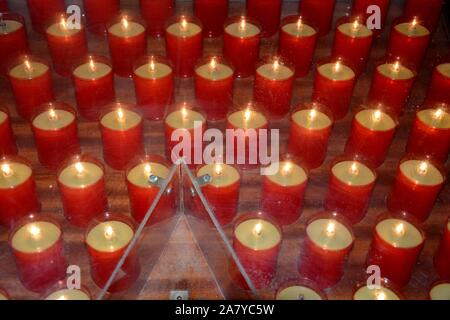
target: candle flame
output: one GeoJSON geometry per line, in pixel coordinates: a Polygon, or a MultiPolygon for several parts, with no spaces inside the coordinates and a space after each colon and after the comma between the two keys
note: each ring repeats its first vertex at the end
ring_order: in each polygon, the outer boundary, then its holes
{"type": "Polygon", "coordinates": [[[129,23],[126,17],[123,17],[121,22],[122,24],[122,28],[126,30],[127,29],[129,28],[129,23]]]}
{"type": "Polygon", "coordinates": [[[278,59],[275,59],[273,63],[273,70],[276,72],[279,70],[280,64],[278,59]]]}
{"type": "Polygon", "coordinates": [[[150,176],[152,172],[151,165],[147,163],[146,165],[145,163],[144,169],[144,173],[146,176],[150,176]]]}
{"type": "Polygon", "coordinates": [[[302,27],[302,17],[299,17],[297,21],[297,28],[299,31],[302,27]]]}
{"type": "Polygon", "coordinates": [[[381,116],[382,114],[380,110],[377,110],[373,112],[372,117],[373,121],[375,122],[379,122],[381,120],[381,116]]]}
{"type": "Polygon", "coordinates": [[[186,120],[188,115],[188,112],[186,108],[184,106],[181,110],[181,115],[182,113],[183,120],[186,120]]]}
{"type": "Polygon", "coordinates": [[[154,72],[155,70],[155,63],[153,57],[150,61],[149,66],[151,72],[154,72]]]}
{"type": "Polygon", "coordinates": [[[432,116],[434,120],[441,120],[444,114],[444,111],[440,108],[438,108],[433,114],[433,116],[432,116]]]}
{"type": "Polygon", "coordinates": [[[104,235],[107,240],[111,240],[113,237],[115,233],[114,230],[111,225],[107,225],[109,226],[106,226],[104,231],[104,235]]]}
{"type": "Polygon", "coordinates": [[[353,162],[351,166],[349,172],[350,170],[350,173],[354,175],[358,175],[359,174],[359,170],[356,162],[353,162]]]}
{"type": "Polygon", "coordinates": [[[263,223],[259,222],[254,226],[253,232],[257,237],[261,236],[262,232],[262,224],[263,223]]]}
{"type": "Polygon", "coordinates": [[[123,111],[120,107],[117,111],[118,120],[122,122],[123,121],[124,121],[125,116],[123,111]]]}
{"type": "Polygon", "coordinates": [[[286,162],[283,167],[282,169],[282,173],[283,175],[287,175],[291,173],[292,169],[293,166],[291,162],[286,162]]]}
{"type": "Polygon", "coordinates": [[[413,28],[417,26],[418,25],[418,21],[417,17],[414,17],[414,18],[411,23],[411,27],[413,28]]]}
{"type": "Polygon", "coordinates": [[[246,22],[245,17],[241,17],[241,19],[239,27],[240,30],[243,31],[246,29],[246,22]]]}
{"type": "Polygon", "coordinates": [[[67,23],[65,19],[64,18],[63,16],[60,21],[60,25],[61,29],[66,30],[67,30],[67,23]]]}
{"type": "Polygon", "coordinates": [[[341,62],[339,61],[337,61],[334,66],[334,70],[336,73],[340,71],[341,69],[341,62]]]}
{"type": "Polygon", "coordinates": [[[251,117],[251,110],[247,108],[244,113],[244,121],[249,121],[251,117]]]}
{"type": "Polygon", "coordinates": [[[352,26],[354,31],[357,31],[360,26],[359,21],[358,23],[358,19],[355,19],[354,23],[353,21],[353,26],[352,26]]]}
{"type": "Polygon", "coordinates": [[[183,17],[181,20],[180,27],[182,31],[186,31],[187,29],[188,23],[186,19],[186,18],[183,17]]]}
{"type": "Polygon", "coordinates": [[[80,162],[76,162],[74,166],[76,171],[77,171],[77,175],[83,175],[85,169],[82,163],[80,162]]]}
{"type": "Polygon", "coordinates": [[[392,69],[394,72],[398,73],[400,69],[400,62],[398,61],[396,61],[393,66],[392,69]]]}
{"type": "Polygon", "coordinates": [[[223,172],[223,168],[221,164],[215,164],[215,168],[214,168],[216,176],[217,175],[222,175],[223,172]]]}
{"type": "Polygon", "coordinates": [[[336,231],[336,226],[334,222],[329,222],[326,228],[325,232],[328,237],[333,237],[335,235],[336,231]]]}
{"type": "Polygon", "coordinates": [[[210,66],[211,70],[215,70],[217,67],[217,62],[215,57],[213,57],[212,59],[211,57],[210,66]]]}
{"type": "Polygon", "coordinates": [[[425,175],[427,173],[428,169],[428,163],[424,161],[420,163],[417,168],[417,172],[421,175],[425,175]]]}
{"type": "Polygon", "coordinates": [[[61,295],[61,296],[56,299],[58,300],[67,300],[67,299],[65,295],[61,295]]]}
{"type": "Polygon", "coordinates": [[[97,71],[96,70],[96,66],[94,61],[92,57],[90,57],[89,60],[89,65],[91,72],[97,71]]]}
{"type": "Polygon", "coordinates": [[[4,177],[12,176],[13,172],[10,165],[6,163],[5,163],[1,165],[1,170],[4,177]]]}
{"type": "Polygon", "coordinates": [[[311,122],[312,121],[317,117],[317,110],[313,109],[308,113],[308,118],[311,122]]]}
{"type": "Polygon", "coordinates": [[[52,120],[57,120],[58,118],[58,116],[55,110],[53,108],[48,111],[49,115],[49,119],[52,120]]]}
{"type": "Polygon", "coordinates": [[[395,226],[394,231],[396,235],[401,237],[402,236],[405,234],[405,227],[403,223],[399,223],[395,226]]]}
{"type": "Polygon", "coordinates": [[[31,72],[32,70],[32,66],[29,60],[27,58],[24,62],[25,68],[27,72],[31,72]]]}
{"type": "Polygon", "coordinates": [[[32,237],[35,239],[39,238],[41,235],[41,229],[37,226],[34,224],[33,224],[29,227],[29,231],[32,237]]]}
{"type": "Polygon", "coordinates": [[[385,292],[381,291],[379,291],[375,292],[376,301],[377,300],[386,300],[386,296],[385,292]]]}

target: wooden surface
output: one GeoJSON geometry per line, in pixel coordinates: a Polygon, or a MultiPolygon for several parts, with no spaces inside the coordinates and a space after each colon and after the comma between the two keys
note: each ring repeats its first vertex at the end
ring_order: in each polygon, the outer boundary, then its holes
{"type": "MultiPolygon", "coordinates": [[[[233,288],[229,291],[223,290],[224,285],[218,285],[222,278],[212,276],[227,270],[223,261],[211,261],[211,253],[203,254],[200,249],[205,247],[204,237],[215,231],[203,228],[201,236],[197,238],[192,231],[193,226],[182,215],[164,225],[147,229],[141,243],[142,276],[134,289],[117,297],[135,299],[166,299],[172,289],[188,289],[193,299],[216,299],[233,296],[233,288]]],[[[364,264],[371,238],[371,231],[375,217],[385,209],[385,197],[389,191],[396,165],[403,154],[413,111],[421,102],[429,82],[431,67],[436,60],[448,51],[449,43],[441,25],[436,33],[429,50],[426,63],[414,88],[407,115],[403,119],[386,161],[379,169],[379,177],[366,218],[354,228],[356,241],[341,282],[326,292],[330,299],[350,299],[354,284],[364,276],[364,264]]],[[[13,115],[13,125],[21,155],[33,162],[39,195],[43,205],[41,212],[52,215],[64,224],[67,257],[70,263],[79,265],[82,270],[82,280],[96,295],[99,291],[90,279],[88,261],[83,242],[83,231],[69,226],[63,217],[61,201],[55,183],[55,175],[42,167],[38,162],[30,127],[17,116],[10,88],[5,79],[0,79],[0,102],[8,106],[13,115]]],[[[313,214],[321,209],[326,187],[329,162],[342,152],[349,132],[351,114],[343,120],[338,122],[333,131],[325,164],[312,172],[305,199],[305,206],[301,219],[294,225],[284,228],[284,239],[274,288],[284,280],[297,275],[297,263],[301,241],[304,237],[304,222],[313,214]]],[[[421,299],[425,297],[429,286],[436,276],[432,263],[432,257],[437,247],[441,232],[450,210],[450,190],[448,182],[430,217],[424,225],[427,235],[427,240],[411,281],[403,291],[409,299],[421,299]]],[[[16,268],[7,244],[7,231],[0,228],[0,283],[15,299],[35,299],[39,296],[24,289],[17,277],[16,268]]],[[[128,201],[123,173],[107,168],[107,185],[111,212],[128,212],[128,201]]],[[[240,204],[240,211],[259,210],[260,192],[260,182],[259,171],[244,172],[240,204]]],[[[100,133],[96,123],[80,121],[79,128],[82,150],[101,159],[102,155],[100,133]]],[[[352,105],[356,106],[364,101],[369,87],[373,62],[384,55],[387,31],[384,36],[375,43],[368,72],[360,78],[356,87],[352,105]]],[[[146,151],[150,153],[164,154],[163,128],[161,122],[145,122],[146,151]]],[[[75,105],[73,89],[70,80],[55,75],[54,80],[57,99],[75,105]]],[[[312,73],[295,83],[293,104],[309,100],[312,92],[312,73]]],[[[132,80],[116,78],[117,95],[120,101],[133,103],[135,99],[132,80]]],[[[253,79],[236,80],[235,99],[237,103],[251,99],[253,79]]],[[[181,80],[177,82],[176,101],[193,100],[193,86],[191,80],[181,80]]],[[[29,30],[31,49],[36,54],[48,57],[45,39],[29,30]]],[[[93,53],[108,54],[106,40],[89,36],[89,48],[93,53]]],[[[315,56],[316,59],[330,54],[333,34],[320,40],[315,56]]],[[[281,149],[285,147],[287,136],[287,118],[271,124],[273,128],[281,128],[281,149]]],[[[148,51],[152,53],[164,54],[164,39],[150,39],[148,51]]],[[[276,52],[277,37],[263,41],[261,56],[276,52]]],[[[205,41],[205,53],[221,53],[221,39],[205,41]]],[[[10,1],[12,11],[20,12],[28,19],[25,0],[10,1]]],[[[335,19],[348,12],[348,2],[338,2],[335,13],[335,19]]],[[[393,1],[389,21],[401,13],[401,1],[393,1]]],[[[296,13],[297,2],[285,2],[283,15],[296,13]]],[[[241,13],[244,7],[243,2],[231,2],[230,13],[241,13]]],[[[122,7],[137,12],[137,0],[122,1],[122,7]]],[[[178,2],[177,12],[191,12],[191,2],[178,2]]],[[[269,290],[263,297],[269,297],[273,292],[269,290]]],[[[224,127],[220,122],[217,127],[224,127]]],[[[228,226],[227,233],[232,232],[228,226]]]]}

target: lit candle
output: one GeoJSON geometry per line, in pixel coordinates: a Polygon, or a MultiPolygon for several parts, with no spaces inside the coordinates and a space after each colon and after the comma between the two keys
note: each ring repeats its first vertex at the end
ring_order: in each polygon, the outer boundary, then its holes
{"type": "Polygon", "coordinates": [[[0,155],[15,155],[18,151],[12,129],[10,116],[7,108],[0,106],[0,135],[3,139],[0,139],[0,155]]]}
{"type": "Polygon", "coordinates": [[[90,31],[95,34],[100,36],[104,36],[107,28],[107,24],[119,13],[120,7],[120,0],[83,0],[83,7],[85,12],[85,16],[87,21],[87,25],[90,31]]]}
{"type": "Polygon", "coordinates": [[[450,104],[450,98],[448,94],[450,87],[450,62],[442,63],[438,65],[434,68],[430,85],[427,94],[426,100],[427,104],[439,103],[443,103],[450,104]]]}
{"type": "Polygon", "coordinates": [[[418,0],[409,0],[405,2],[403,14],[404,17],[412,19],[416,18],[423,22],[431,32],[435,30],[440,20],[441,10],[444,4],[444,0],[429,0],[425,2],[418,0]]]}
{"type": "Polygon", "coordinates": [[[195,10],[195,16],[198,17],[202,24],[203,28],[203,33],[204,37],[213,38],[218,37],[222,34],[223,30],[223,26],[225,22],[228,15],[228,0],[196,0],[194,8],[195,10]]]}
{"type": "Polygon", "coordinates": [[[61,12],[65,12],[66,9],[64,0],[27,0],[28,9],[33,27],[35,31],[45,35],[45,28],[48,23],[53,19],[56,13],[61,12]]]}
{"type": "Polygon", "coordinates": [[[160,37],[164,35],[164,30],[167,22],[173,15],[175,4],[175,0],[160,0],[156,1],[152,0],[140,0],[140,11],[142,15],[145,20],[147,27],[148,34],[152,36],[160,37]]]}
{"type": "Polygon", "coordinates": [[[379,36],[383,31],[388,13],[389,12],[390,0],[353,0],[352,5],[351,16],[356,17],[361,17],[361,21],[367,21],[371,16],[371,12],[372,11],[368,10],[370,6],[375,5],[379,7],[380,13],[380,29],[376,28],[372,30],[375,35],[379,36]]]}
{"type": "Polygon", "coordinates": [[[44,297],[45,300],[76,300],[80,301],[85,300],[91,300],[91,295],[88,289],[81,287],[83,288],[77,289],[69,289],[62,285],[57,289],[54,289],[44,297]]]}
{"type": "Polygon", "coordinates": [[[433,284],[428,294],[429,300],[450,300],[450,281],[444,281],[439,281],[433,284]]]}
{"type": "Polygon", "coordinates": [[[265,38],[270,38],[277,33],[279,26],[282,7],[282,0],[275,0],[263,2],[258,0],[247,0],[247,12],[248,16],[254,19],[260,23],[262,31],[261,35],[265,38]]]}
{"type": "Polygon", "coordinates": [[[434,259],[434,265],[437,272],[441,279],[450,279],[450,217],[445,225],[441,241],[439,246],[435,254],[434,259]]]}
{"type": "Polygon", "coordinates": [[[403,296],[393,284],[387,279],[381,279],[379,287],[375,288],[369,288],[367,285],[367,281],[357,286],[357,287],[353,294],[352,299],[355,300],[404,300],[403,296]]]}
{"type": "Polygon", "coordinates": [[[314,0],[302,0],[299,4],[299,12],[301,12],[303,17],[309,21],[314,21],[318,28],[318,33],[320,37],[324,36],[328,34],[331,28],[336,0],[324,0],[320,1],[314,0]]]}
{"type": "Polygon", "coordinates": [[[0,74],[6,74],[9,63],[19,55],[29,52],[27,34],[23,17],[17,14],[7,12],[8,10],[4,11],[0,10],[3,13],[0,17],[0,47],[2,50],[2,60],[0,63],[0,74]]]}
{"type": "Polygon", "coordinates": [[[301,279],[299,280],[289,281],[280,287],[277,292],[275,296],[275,300],[327,300],[327,296],[320,289],[316,287],[317,285],[311,281],[301,279]]]}

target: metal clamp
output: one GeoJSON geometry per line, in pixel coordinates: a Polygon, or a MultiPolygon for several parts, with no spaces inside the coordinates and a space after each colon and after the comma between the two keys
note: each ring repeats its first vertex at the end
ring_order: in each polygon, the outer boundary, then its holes
{"type": "MultiPolygon", "coordinates": [[[[205,185],[210,184],[212,180],[212,177],[208,174],[206,174],[196,178],[195,181],[195,182],[201,187],[205,185]]],[[[191,186],[190,191],[192,197],[196,197],[197,194],[194,188],[192,187],[191,186]]]]}
{"type": "MultiPolygon", "coordinates": [[[[151,174],[148,179],[148,182],[152,185],[159,188],[163,187],[165,180],[165,179],[156,175],[152,174],[151,174]]],[[[165,194],[169,195],[172,191],[172,187],[170,186],[166,189],[165,194]]]]}
{"type": "Polygon", "coordinates": [[[189,300],[189,291],[183,290],[172,290],[170,293],[170,300],[189,300]]]}

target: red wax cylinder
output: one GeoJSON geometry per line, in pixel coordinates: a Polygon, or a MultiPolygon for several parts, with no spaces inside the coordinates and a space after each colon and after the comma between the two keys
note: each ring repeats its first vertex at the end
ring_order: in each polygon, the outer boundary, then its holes
{"type": "Polygon", "coordinates": [[[412,19],[416,17],[426,25],[430,29],[428,30],[434,31],[438,25],[440,19],[441,13],[442,8],[444,4],[444,0],[429,0],[425,1],[417,0],[407,0],[405,4],[403,15],[404,16],[412,19]]]}
{"type": "Polygon", "coordinates": [[[87,22],[87,26],[90,32],[99,35],[104,35],[106,32],[107,24],[119,13],[120,7],[120,0],[83,0],[83,3],[87,22]]]}
{"type": "Polygon", "coordinates": [[[294,79],[294,69],[288,63],[281,60],[277,57],[261,62],[256,68],[256,72],[253,97],[254,101],[262,105],[268,112],[272,118],[282,118],[289,112],[292,95],[294,79]]]}
{"type": "Polygon", "coordinates": [[[64,0],[27,0],[28,8],[32,24],[35,31],[45,35],[46,25],[55,17],[55,13],[61,12],[65,12],[65,5],[64,0]]]}
{"type": "Polygon", "coordinates": [[[64,256],[64,247],[62,233],[63,233],[60,224],[49,217],[41,215],[32,215],[24,218],[20,221],[11,232],[9,238],[9,244],[13,253],[21,282],[26,289],[36,292],[43,293],[66,276],[67,261],[64,256]]]}
{"type": "Polygon", "coordinates": [[[12,157],[5,157],[0,160],[0,224],[5,227],[8,228],[12,227],[19,219],[28,214],[38,212],[40,211],[40,204],[38,198],[37,198],[36,187],[31,166],[25,159],[16,156],[12,157]]]}
{"type": "Polygon", "coordinates": [[[262,180],[262,211],[277,219],[281,225],[288,225],[293,223],[299,219],[303,205],[303,200],[308,180],[308,171],[293,161],[287,160],[278,163],[278,171],[263,175],[262,180]]]}
{"type": "Polygon", "coordinates": [[[58,187],[61,194],[65,217],[72,224],[79,227],[86,227],[93,217],[103,213],[107,206],[106,190],[103,165],[98,161],[86,156],[77,156],[63,164],[59,170],[57,176],[58,187]]]}
{"type": "Polygon", "coordinates": [[[195,0],[194,4],[195,14],[201,22],[203,27],[203,36],[212,38],[217,37],[221,35],[223,31],[223,27],[228,15],[228,0],[195,0]]]}
{"type": "MultiPolygon", "coordinates": [[[[93,280],[98,287],[104,289],[108,281],[131,242],[134,236],[135,230],[135,224],[127,216],[116,214],[107,214],[92,221],[86,229],[85,237],[85,241],[90,262],[91,275],[93,280]]],[[[130,252],[123,264],[117,276],[113,281],[110,287],[106,288],[106,291],[111,293],[124,291],[131,287],[137,279],[140,273],[140,267],[137,246],[135,246],[130,252]]]]}
{"type": "Polygon", "coordinates": [[[0,140],[0,155],[8,155],[8,154],[12,155],[17,154],[18,151],[15,140],[11,125],[11,120],[8,109],[5,107],[0,106],[0,136],[2,137],[0,140]]]}
{"type": "Polygon", "coordinates": [[[324,0],[320,1],[314,0],[301,0],[299,6],[299,11],[302,16],[309,21],[314,21],[319,30],[319,36],[323,36],[329,33],[331,28],[334,11],[335,4],[336,0],[324,0]]]}
{"type": "Polygon", "coordinates": [[[369,105],[356,111],[352,121],[351,131],[345,147],[345,153],[352,154],[360,156],[376,168],[380,166],[384,162],[395,134],[398,123],[395,117],[387,110],[378,105],[374,106],[369,105]]]}
{"type": "Polygon", "coordinates": [[[428,104],[435,103],[445,103],[450,105],[450,97],[449,93],[450,87],[450,62],[446,62],[448,63],[443,63],[436,66],[433,70],[431,81],[427,94],[426,101],[428,104]]]}
{"type": "Polygon", "coordinates": [[[373,32],[366,27],[365,23],[360,21],[361,17],[355,16],[357,17],[345,17],[340,19],[337,24],[332,52],[332,56],[339,56],[352,63],[356,74],[359,75],[364,72],[369,58],[373,40],[373,32]]]}
{"type": "Polygon", "coordinates": [[[436,271],[441,279],[450,280],[450,218],[446,223],[444,228],[444,232],[439,246],[434,257],[434,264],[436,271]]]}
{"type": "Polygon", "coordinates": [[[392,188],[387,199],[387,206],[390,211],[395,212],[403,211],[411,214],[420,221],[426,221],[443,186],[446,178],[445,171],[441,168],[439,164],[432,161],[427,158],[413,155],[407,155],[400,161],[392,188]]]}
{"type": "Polygon", "coordinates": [[[374,265],[379,266],[382,277],[388,278],[392,282],[401,287],[405,286],[409,281],[412,272],[425,241],[425,234],[413,218],[404,213],[396,215],[385,214],[378,218],[378,221],[374,227],[372,243],[368,253],[366,262],[367,266],[374,265]]]}
{"type": "Polygon", "coordinates": [[[54,99],[52,80],[50,68],[46,62],[39,58],[31,56],[24,56],[19,58],[16,62],[12,64],[9,70],[8,75],[14,96],[17,110],[20,116],[29,121],[39,106],[54,99]]]}
{"type": "Polygon", "coordinates": [[[312,99],[325,105],[332,111],[334,119],[339,120],[343,118],[348,112],[356,80],[356,76],[354,70],[350,67],[348,63],[344,62],[340,59],[336,59],[334,58],[318,63],[314,80],[314,85],[312,99]]]}
{"type": "Polygon", "coordinates": [[[437,104],[432,106],[427,106],[417,112],[416,113],[411,129],[406,149],[408,153],[418,154],[430,156],[444,164],[448,157],[450,149],[450,106],[445,104],[437,104]]]}
{"type": "MultiPolygon", "coordinates": [[[[27,33],[24,18],[16,13],[2,13],[0,21],[2,24],[0,35],[0,49],[2,53],[2,59],[0,63],[0,73],[6,75],[9,64],[13,62],[17,57],[18,55],[25,54],[29,52],[27,33]]],[[[0,12],[4,12],[1,9],[0,12]]]]}
{"type": "Polygon", "coordinates": [[[9,11],[8,4],[6,0],[0,0],[0,12],[5,12],[9,11]]]}
{"type": "Polygon", "coordinates": [[[302,245],[298,270],[301,275],[316,282],[321,289],[331,287],[337,283],[341,279],[348,256],[353,247],[354,237],[351,227],[343,217],[335,213],[323,212],[316,215],[309,220],[306,227],[306,236],[302,245]]]}
{"type": "Polygon", "coordinates": [[[75,89],[75,94],[78,110],[81,116],[86,119],[92,121],[98,121],[98,120],[103,108],[109,104],[115,101],[114,77],[111,65],[107,58],[100,56],[94,56],[90,55],[77,65],[72,72],[72,79],[75,89]]]}
{"type": "Polygon", "coordinates": [[[236,77],[242,78],[251,76],[254,73],[257,60],[259,56],[259,52],[261,29],[258,24],[254,21],[244,17],[232,17],[225,24],[223,40],[223,49],[224,57],[235,67],[236,77]]]}
{"type": "Polygon", "coordinates": [[[111,22],[108,28],[108,40],[111,59],[114,71],[119,77],[131,77],[133,74],[134,65],[141,56],[145,55],[147,48],[146,26],[136,18],[123,15],[111,22]]]}
{"type": "Polygon", "coordinates": [[[368,11],[371,13],[367,12],[369,7],[374,6],[378,6],[380,13],[380,29],[373,29],[374,34],[379,35],[381,34],[384,27],[389,10],[390,0],[353,0],[351,12],[352,16],[359,16],[363,17],[362,23],[366,24],[368,20],[373,14],[373,10],[368,11]]]}
{"type": "Polygon", "coordinates": [[[44,166],[51,170],[56,170],[65,159],[80,152],[80,147],[78,138],[76,113],[69,105],[60,102],[44,104],[33,118],[31,122],[32,126],[32,130],[40,163],[44,166]]]}
{"type": "Polygon", "coordinates": [[[202,54],[203,43],[202,32],[202,27],[196,18],[182,16],[173,18],[167,25],[166,32],[166,49],[167,55],[174,67],[174,72],[177,77],[193,77],[195,64],[202,54]]]}
{"type": "Polygon", "coordinates": [[[365,163],[356,156],[346,156],[337,159],[332,163],[328,185],[328,189],[324,205],[327,210],[340,213],[348,219],[350,223],[355,224],[361,221],[364,217],[368,208],[369,203],[375,184],[377,176],[376,171],[370,167],[368,163],[365,163]]]}
{"type": "Polygon", "coordinates": [[[279,38],[279,49],[278,53],[295,67],[295,77],[303,77],[307,75],[310,69],[317,41],[318,34],[316,28],[312,26],[309,22],[305,22],[302,16],[295,15],[293,16],[288,16],[282,20],[279,38]]]}
{"type": "Polygon", "coordinates": [[[152,120],[159,120],[163,118],[169,106],[173,101],[174,79],[173,68],[167,59],[157,56],[147,56],[138,60],[135,66],[133,75],[137,104],[137,106],[145,119],[152,120]]]}
{"type": "Polygon", "coordinates": [[[104,160],[109,166],[117,170],[122,170],[136,157],[143,154],[144,150],[143,129],[143,119],[137,112],[133,110],[134,106],[117,103],[110,106],[103,116],[100,119],[100,127],[102,139],[104,160]]]}
{"type": "Polygon", "coordinates": [[[140,11],[143,17],[146,22],[148,34],[152,36],[160,36],[164,35],[164,30],[166,23],[173,14],[175,4],[175,0],[140,0],[140,11]]]}
{"type": "Polygon", "coordinates": [[[280,22],[281,11],[282,7],[282,0],[247,0],[247,12],[248,16],[254,19],[260,23],[262,30],[261,36],[267,38],[273,36],[278,30],[280,22]]]}

